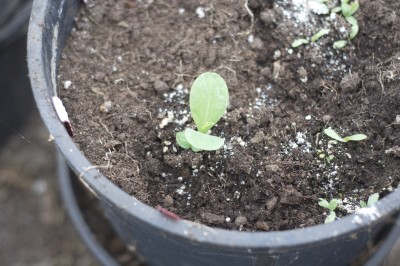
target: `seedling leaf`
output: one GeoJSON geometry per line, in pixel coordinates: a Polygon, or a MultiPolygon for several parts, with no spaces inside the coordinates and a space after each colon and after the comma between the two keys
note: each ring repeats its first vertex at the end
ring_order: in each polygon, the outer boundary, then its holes
{"type": "Polygon", "coordinates": [[[193,151],[205,150],[208,151],[216,150],[222,147],[224,143],[224,139],[199,132],[189,128],[184,131],[184,135],[187,141],[191,146],[193,151]]]}
{"type": "Polygon", "coordinates": [[[367,206],[366,202],[362,200],[361,199],[360,204],[361,208],[366,208],[367,206]]]}
{"type": "Polygon", "coordinates": [[[348,2],[350,1],[342,1],[341,6],[343,16],[347,18],[347,17],[351,16],[357,11],[359,7],[359,3],[357,1],[350,4],[348,2]]]}
{"type": "Polygon", "coordinates": [[[352,25],[357,24],[358,24],[356,19],[352,16],[347,17],[345,18],[348,23],[352,25]]]}
{"type": "Polygon", "coordinates": [[[333,48],[336,49],[340,49],[346,46],[347,45],[347,41],[345,40],[337,40],[339,41],[335,41],[333,44],[333,48]]]}
{"type": "Polygon", "coordinates": [[[318,203],[320,206],[325,208],[329,209],[329,205],[330,206],[328,201],[324,199],[320,198],[319,199],[320,201],[318,203]]]}
{"type": "Polygon", "coordinates": [[[338,200],[336,199],[332,199],[329,203],[329,208],[327,208],[331,211],[334,211],[336,208],[338,204],[338,200]]]}
{"type": "Polygon", "coordinates": [[[370,195],[367,202],[367,207],[371,207],[373,205],[378,201],[379,197],[379,193],[375,193],[371,195],[370,195]]]}
{"type": "Polygon", "coordinates": [[[309,7],[311,10],[313,12],[319,15],[322,15],[329,14],[329,9],[327,5],[322,2],[326,2],[325,1],[311,0],[308,3],[309,7]]]}
{"type": "Polygon", "coordinates": [[[322,29],[316,33],[311,37],[311,41],[314,42],[315,42],[320,38],[325,35],[329,34],[330,30],[328,29],[322,29]]]}
{"type": "Polygon", "coordinates": [[[331,13],[337,13],[341,11],[342,10],[341,7],[337,6],[339,7],[335,7],[331,9],[331,13]]]}
{"type": "Polygon", "coordinates": [[[331,127],[328,128],[323,130],[324,134],[325,134],[331,138],[332,138],[338,141],[343,142],[343,138],[336,133],[331,127]]]}
{"type": "Polygon", "coordinates": [[[183,132],[178,132],[176,135],[176,140],[178,145],[184,149],[188,149],[191,148],[191,145],[187,140],[185,136],[185,133],[183,132]]]}
{"type": "Polygon", "coordinates": [[[329,215],[327,216],[324,222],[325,223],[331,223],[335,220],[336,216],[336,213],[334,211],[330,211],[329,215]]]}
{"type": "Polygon", "coordinates": [[[363,140],[367,138],[367,136],[363,134],[356,134],[354,135],[348,136],[344,138],[343,137],[343,142],[354,141],[359,141],[363,140]]]}
{"type": "Polygon", "coordinates": [[[200,75],[194,82],[191,88],[190,99],[189,98],[191,112],[198,131],[202,133],[207,133],[220,119],[224,114],[228,105],[229,101],[228,88],[223,78],[219,74],[207,72],[200,75]]]}
{"type": "Polygon", "coordinates": [[[299,39],[294,40],[292,44],[292,47],[295,48],[296,48],[302,45],[310,43],[309,42],[308,40],[303,38],[299,38],[299,39]]]}
{"type": "Polygon", "coordinates": [[[350,17],[346,17],[346,21],[347,20],[350,25],[351,23],[351,31],[349,35],[349,38],[352,39],[358,34],[359,28],[357,20],[352,16],[348,16],[350,17]]]}

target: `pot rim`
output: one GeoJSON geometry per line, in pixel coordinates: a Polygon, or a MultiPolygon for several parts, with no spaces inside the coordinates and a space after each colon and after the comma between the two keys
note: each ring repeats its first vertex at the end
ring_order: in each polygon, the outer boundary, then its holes
{"type": "MultiPolygon", "coordinates": [[[[46,16],[51,8],[52,1],[35,0],[33,5],[28,34],[28,65],[31,84],[36,104],[43,120],[50,133],[54,138],[56,145],[66,159],[69,165],[78,175],[83,184],[99,197],[114,204],[130,215],[154,228],[162,231],[166,235],[173,235],[179,238],[190,238],[193,242],[208,243],[223,247],[241,247],[250,251],[267,248],[274,249],[297,246],[301,249],[316,243],[346,238],[360,231],[367,230],[387,217],[399,211],[399,206],[395,203],[400,201],[400,191],[397,189],[377,202],[373,207],[358,211],[330,224],[315,225],[307,228],[268,232],[251,232],[231,231],[224,229],[210,227],[185,220],[176,221],[167,217],[155,209],[141,202],[134,197],[127,194],[111,182],[92,165],[81,152],[67,133],[63,125],[59,120],[52,103],[52,98],[56,92],[54,76],[56,72],[56,60],[59,56],[54,48],[52,58],[48,58],[47,52],[43,45],[51,37],[52,45],[60,43],[57,24],[53,27],[46,24],[46,16]],[[50,68],[46,68],[46,64],[50,64],[50,68]]],[[[61,7],[58,12],[60,18],[66,0],[61,0],[61,7]]]]}

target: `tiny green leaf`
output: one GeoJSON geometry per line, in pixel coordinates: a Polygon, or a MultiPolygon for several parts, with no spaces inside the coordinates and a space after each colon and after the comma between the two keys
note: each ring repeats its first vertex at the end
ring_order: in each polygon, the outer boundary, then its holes
{"type": "Polygon", "coordinates": [[[302,45],[307,44],[310,42],[306,39],[304,38],[300,38],[295,40],[294,40],[292,44],[292,47],[295,48],[296,48],[302,45]]]}
{"type": "Polygon", "coordinates": [[[319,198],[319,200],[318,204],[322,207],[329,209],[330,204],[329,203],[328,201],[322,198],[319,198]]]}
{"type": "Polygon", "coordinates": [[[348,16],[350,17],[346,17],[346,21],[347,20],[350,25],[351,23],[351,31],[349,35],[349,38],[352,39],[358,34],[359,28],[357,20],[352,16],[348,16]]]}
{"type": "Polygon", "coordinates": [[[343,138],[339,135],[330,127],[326,129],[324,129],[323,133],[330,137],[331,138],[332,138],[338,141],[343,142],[343,138]]]}
{"type": "Polygon", "coordinates": [[[320,38],[325,35],[329,34],[330,30],[328,29],[322,29],[316,33],[311,37],[311,41],[314,42],[315,42],[320,38]]]}
{"type": "Polygon", "coordinates": [[[348,17],[353,15],[359,8],[359,3],[356,1],[349,4],[349,1],[342,1],[341,7],[343,16],[347,18],[348,17]]]}
{"type": "Polygon", "coordinates": [[[178,132],[176,135],[176,140],[178,145],[184,149],[188,149],[192,147],[191,146],[189,142],[187,140],[185,136],[185,133],[183,132],[178,132]]]}
{"type": "Polygon", "coordinates": [[[225,112],[229,102],[229,97],[227,85],[222,77],[215,73],[206,72],[197,77],[192,86],[189,99],[191,112],[198,131],[202,133],[206,133],[218,122],[225,112]]]}
{"type": "Polygon", "coordinates": [[[336,49],[340,49],[346,46],[347,45],[347,41],[345,40],[337,40],[339,41],[335,41],[333,44],[333,48],[336,49]]]}
{"type": "Polygon", "coordinates": [[[326,4],[322,3],[326,1],[310,0],[309,0],[308,4],[311,11],[319,15],[322,15],[329,14],[329,8],[326,4]]]}
{"type": "Polygon", "coordinates": [[[367,206],[366,202],[362,200],[361,199],[360,204],[361,208],[366,208],[367,206]]]}
{"type": "Polygon", "coordinates": [[[342,10],[341,7],[337,6],[339,7],[335,7],[331,9],[331,13],[336,13],[341,11],[342,10]]]}
{"type": "Polygon", "coordinates": [[[379,197],[379,193],[375,193],[371,195],[370,195],[367,202],[367,207],[371,207],[373,205],[378,201],[379,197]]]}
{"type": "Polygon", "coordinates": [[[208,151],[216,150],[222,147],[224,143],[224,139],[214,136],[199,132],[189,128],[184,131],[184,135],[187,141],[191,146],[193,151],[205,150],[208,151]]]}
{"type": "Polygon", "coordinates": [[[338,204],[338,200],[336,199],[332,199],[329,203],[329,207],[327,208],[331,211],[334,211],[336,208],[338,204]]]}
{"type": "Polygon", "coordinates": [[[358,24],[356,19],[352,16],[347,17],[345,18],[348,23],[352,25],[357,24],[358,24]]]}
{"type": "Polygon", "coordinates": [[[336,216],[336,213],[334,211],[330,211],[329,215],[327,216],[324,222],[325,223],[331,223],[335,220],[336,216]]]}
{"type": "Polygon", "coordinates": [[[359,141],[363,140],[367,138],[367,136],[363,134],[356,134],[354,135],[348,136],[344,138],[343,137],[343,142],[354,141],[359,141]]]}

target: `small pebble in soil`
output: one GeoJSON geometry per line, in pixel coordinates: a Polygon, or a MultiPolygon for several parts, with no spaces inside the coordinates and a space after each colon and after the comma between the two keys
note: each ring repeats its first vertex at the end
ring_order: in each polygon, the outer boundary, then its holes
{"type": "Polygon", "coordinates": [[[330,121],[331,117],[330,115],[324,115],[322,119],[324,121],[322,122],[326,122],[325,123],[330,121]]]}
{"type": "Polygon", "coordinates": [[[177,194],[182,195],[187,194],[185,193],[188,193],[183,190],[187,187],[184,185],[183,185],[178,189],[176,190],[177,194]]]}
{"type": "Polygon", "coordinates": [[[110,101],[105,101],[99,108],[100,112],[104,113],[108,113],[110,110],[112,106],[112,102],[110,101]]]}
{"type": "Polygon", "coordinates": [[[63,86],[64,84],[64,89],[69,89],[72,84],[73,83],[69,80],[64,81],[64,82],[63,86]]]}
{"type": "Polygon", "coordinates": [[[160,93],[164,93],[168,91],[169,91],[169,87],[164,81],[158,80],[154,82],[153,86],[156,91],[160,93]]]}
{"type": "Polygon", "coordinates": [[[163,205],[166,207],[172,206],[174,201],[172,197],[170,195],[166,195],[164,199],[163,200],[163,205]]]}
{"type": "Polygon", "coordinates": [[[231,220],[231,218],[230,217],[226,217],[225,220],[225,222],[229,223],[231,220]]]}
{"type": "Polygon", "coordinates": [[[307,115],[305,118],[305,120],[311,120],[312,119],[311,115],[307,115]]]}
{"type": "Polygon", "coordinates": [[[168,111],[166,117],[162,119],[161,123],[159,124],[159,128],[161,129],[163,128],[171,122],[173,121],[174,117],[174,115],[172,111],[168,111]]]}
{"type": "Polygon", "coordinates": [[[236,226],[243,226],[247,224],[247,218],[243,216],[238,216],[237,218],[236,216],[235,222],[234,222],[236,226]]]}
{"type": "Polygon", "coordinates": [[[279,50],[275,50],[274,52],[273,59],[276,60],[280,58],[281,56],[281,51],[279,50]]]}
{"type": "Polygon", "coordinates": [[[201,213],[201,216],[207,223],[212,224],[222,224],[226,221],[225,220],[224,216],[220,215],[213,214],[208,212],[205,212],[201,213]]]}
{"type": "Polygon", "coordinates": [[[199,18],[203,18],[205,17],[205,13],[203,7],[197,7],[195,12],[199,18]]]}
{"type": "Polygon", "coordinates": [[[233,196],[235,199],[239,199],[241,195],[242,194],[238,191],[235,191],[233,195],[233,196]]]}
{"type": "Polygon", "coordinates": [[[179,14],[182,15],[185,13],[185,9],[183,8],[179,8],[178,11],[179,14]]]}
{"type": "Polygon", "coordinates": [[[400,115],[397,115],[394,122],[395,125],[400,125],[400,115]]]}
{"type": "Polygon", "coordinates": [[[269,230],[269,226],[268,226],[267,222],[259,221],[257,222],[256,223],[256,228],[260,230],[267,231],[269,230]]]}

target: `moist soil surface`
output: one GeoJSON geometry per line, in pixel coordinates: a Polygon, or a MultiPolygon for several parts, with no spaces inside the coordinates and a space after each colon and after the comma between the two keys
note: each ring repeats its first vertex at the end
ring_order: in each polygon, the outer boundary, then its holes
{"type": "MultiPolygon", "coordinates": [[[[59,89],[75,131],[74,139],[85,155],[105,175],[127,193],[154,207],[159,206],[172,212],[184,219],[222,228],[255,231],[272,231],[304,227],[325,222],[327,211],[318,205],[318,198],[341,199],[337,212],[338,218],[359,209],[359,202],[375,192],[383,197],[399,185],[400,143],[400,37],[400,2],[396,0],[375,1],[359,0],[360,8],[355,14],[360,30],[357,36],[341,50],[332,49],[333,42],[349,35],[350,27],[341,14],[321,15],[304,1],[233,1],[229,0],[209,1],[140,1],[88,0],[82,7],[62,57],[59,74],[59,89]],[[226,114],[212,130],[213,135],[225,138],[224,148],[213,152],[194,152],[177,147],[175,133],[194,126],[188,104],[190,88],[194,78],[206,71],[217,72],[226,80],[230,93],[230,104],[226,114]],[[330,126],[343,137],[362,132],[369,138],[360,142],[334,143],[322,131],[330,126]],[[290,47],[294,39],[311,36],[323,28],[329,29],[329,34],[312,43],[295,48],[290,47]]],[[[331,1],[331,8],[340,1],[331,1]]]]}

